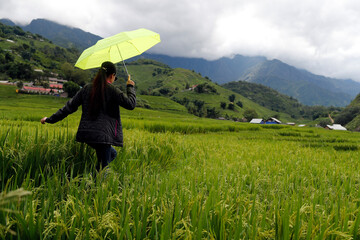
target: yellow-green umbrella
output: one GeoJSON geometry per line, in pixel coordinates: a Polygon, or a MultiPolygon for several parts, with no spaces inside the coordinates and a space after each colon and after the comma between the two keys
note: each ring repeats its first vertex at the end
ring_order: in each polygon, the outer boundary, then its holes
{"type": "Polygon", "coordinates": [[[94,45],[84,50],[79,58],[76,63],[75,66],[82,69],[88,69],[100,67],[103,62],[108,61],[115,63],[122,61],[124,64],[126,71],[127,71],[124,61],[125,60],[135,56],[139,55],[147,50],[161,41],[160,39],[160,35],[152,31],[143,28],[137,30],[125,32],[120,33],[110,37],[100,40],[94,45]]]}

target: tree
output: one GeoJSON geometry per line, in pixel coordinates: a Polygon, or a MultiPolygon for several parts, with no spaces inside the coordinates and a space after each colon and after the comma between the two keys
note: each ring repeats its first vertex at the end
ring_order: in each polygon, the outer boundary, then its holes
{"type": "Polygon", "coordinates": [[[198,84],[200,85],[196,86],[194,90],[196,91],[194,92],[200,93],[204,93],[204,89],[205,91],[204,86],[203,84],[198,84]]]}
{"type": "Polygon", "coordinates": [[[19,89],[22,89],[24,84],[23,83],[22,81],[18,81],[17,84],[16,84],[19,89]]]}
{"type": "Polygon", "coordinates": [[[320,126],[322,127],[326,127],[326,125],[331,125],[331,121],[328,119],[323,119],[325,120],[321,120],[319,123],[320,126]]]}
{"type": "Polygon", "coordinates": [[[162,87],[164,88],[159,89],[159,91],[162,95],[166,95],[170,93],[170,89],[166,87],[162,87]]]}
{"type": "Polygon", "coordinates": [[[62,64],[61,69],[62,72],[64,76],[64,78],[70,81],[72,81],[78,84],[79,85],[84,86],[89,79],[90,79],[89,72],[78,69],[75,69],[70,63],[66,62],[62,64]]]}
{"type": "Polygon", "coordinates": [[[14,62],[14,56],[8,52],[5,54],[5,59],[6,63],[14,62]]]}
{"type": "Polygon", "coordinates": [[[67,62],[66,62],[62,64],[61,69],[62,72],[65,78],[66,79],[70,81],[72,80],[73,76],[73,68],[71,64],[67,62]]]}
{"type": "Polygon", "coordinates": [[[253,109],[246,109],[244,112],[243,116],[249,121],[254,118],[257,118],[258,116],[257,112],[253,109]]]}
{"type": "Polygon", "coordinates": [[[194,105],[197,106],[198,110],[199,110],[204,106],[205,102],[201,100],[194,100],[194,105]]]}
{"type": "Polygon", "coordinates": [[[218,118],[220,114],[219,111],[216,110],[214,106],[213,108],[207,108],[206,110],[207,114],[206,112],[206,117],[211,118],[218,118]]]}
{"type": "Polygon", "coordinates": [[[6,72],[12,79],[23,79],[28,81],[32,81],[34,78],[34,72],[31,65],[26,63],[10,63],[6,72]]]}
{"type": "Polygon", "coordinates": [[[83,86],[90,80],[90,76],[88,71],[84,71],[79,69],[74,69],[73,80],[76,83],[81,86],[83,86]]]}
{"type": "Polygon", "coordinates": [[[50,86],[49,82],[42,82],[42,86],[45,88],[49,88],[50,86]]]}
{"type": "Polygon", "coordinates": [[[360,112],[360,106],[351,106],[346,108],[334,119],[335,123],[343,125],[345,125],[347,124],[355,118],[360,112]]]}
{"type": "Polygon", "coordinates": [[[226,103],[225,102],[221,102],[220,105],[221,108],[224,109],[226,108],[226,103]]]}
{"type": "Polygon", "coordinates": [[[30,61],[31,57],[32,56],[30,52],[26,51],[24,51],[21,53],[21,57],[25,60],[26,60],[30,61]]]}
{"type": "Polygon", "coordinates": [[[235,101],[235,97],[237,97],[233,94],[229,96],[229,100],[230,102],[234,102],[235,101]]]}
{"type": "Polygon", "coordinates": [[[26,35],[25,34],[25,33],[19,26],[15,26],[13,32],[14,30],[14,34],[22,36],[26,35]]]}
{"type": "Polygon", "coordinates": [[[71,81],[66,82],[63,86],[64,87],[64,91],[68,93],[68,97],[71,98],[77,93],[78,90],[79,92],[80,87],[79,85],[71,81]]]}
{"type": "Polygon", "coordinates": [[[236,103],[241,109],[243,107],[243,103],[241,101],[237,101],[236,103]]]}
{"type": "Polygon", "coordinates": [[[234,104],[232,102],[228,104],[228,109],[230,110],[234,110],[234,104]]]}
{"type": "Polygon", "coordinates": [[[198,85],[197,85],[194,90],[195,92],[200,93],[213,93],[217,94],[217,92],[216,88],[215,88],[207,83],[203,83],[198,85]]]}

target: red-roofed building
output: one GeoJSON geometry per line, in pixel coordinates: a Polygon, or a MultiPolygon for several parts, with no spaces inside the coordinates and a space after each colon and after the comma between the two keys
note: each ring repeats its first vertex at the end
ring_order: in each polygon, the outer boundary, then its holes
{"type": "Polygon", "coordinates": [[[50,88],[55,89],[63,89],[63,84],[50,84],[50,86],[49,84],[50,88]]]}
{"type": "Polygon", "coordinates": [[[59,90],[57,89],[46,88],[40,87],[35,87],[25,86],[21,89],[22,91],[20,92],[35,93],[49,94],[52,93],[59,93],[59,90]]]}

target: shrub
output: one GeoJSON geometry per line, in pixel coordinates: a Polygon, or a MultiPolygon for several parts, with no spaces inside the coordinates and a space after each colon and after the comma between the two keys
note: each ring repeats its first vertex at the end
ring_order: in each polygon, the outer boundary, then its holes
{"type": "Polygon", "coordinates": [[[241,101],[237,101],[236,103],[241,109],[243,107],[243,103],[241,101]]]}
{"type": "Polygon", "coordinates": [[[243,116],[249,121],[254,118],[257,118],[258,116],[257,112],[253,109],[246,109],[244,112],[243,116]]]}
{"type": "Polygon", "coordinates": [[[233,103],[229,103],[228,106],[229,111],[230,110],[234,110],[234,104],[233,103]]]}
{"type": "Polygon", "coordinates": [[[224,109],[226,108],[226,103],[225,102],[221,102],[220,105],[221,108],[224,109]]]}
{"type": "Polygon", "coordinates": [[[64,91],[68,93],[68,97],[71,98],[77,93],[78,90],[79,92],[80,87],[79,85],[71,81],[67,81],[69,82],[64,83],[63,88],[64,86],[64,91]]]}

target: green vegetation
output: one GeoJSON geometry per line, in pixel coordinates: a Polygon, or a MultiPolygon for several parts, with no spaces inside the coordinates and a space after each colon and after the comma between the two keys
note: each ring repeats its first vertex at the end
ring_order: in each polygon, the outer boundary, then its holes
{"type": "Polygon", "coordinates": [[[48,40],[39,35],[28,32],[24,32],[20,27],[13,27],[4,25],[0,23],[0,78],[3,80],[22,80],[31,81],[39,83],[49,77],[59,75],[64,78],[71,80],[82,85],[90,79],[90,71],[85,71],[74,69],[73,65],[77,59],[80,53],[75,49],[67,49],[54,45],[48,40]]]}
{"type": "Polygon", "coordinates": [[[357,95],[355,99],[344,109],[338,114],[336,116],[334,120],[337,123],[347,127],[350,130],[355,130],[359,131],[360,125],[360,119],[359,115],[360,111],[360,95],[357,95]]]}
{"type": "Polygon", "coordinates": [[[71,81],[67,81],[69,82],[64,83],[63,88],[64,86],[64,91],[68,93],[68,97],[71,98],[75,96],[75,95],[80,89],[79,85],[78,85],[75,83],[71,81]]]}
{"type": "MultiPolygon", "coordinates": [[[[134,239],[304,239],[358,239],[360,232],[359,198],[360,194],[359,134],[352,132],[338,132],[312,128],[300,128],[281,125],[256,125],[198,118],[187,113],[183,106],[174,103],[172,111],[158,111],[142,108],[131,111],[121,110],[124,129],[125,147],[117,149],[119,153],[107,174],[94,172],[96,157],[94,151],[85,145],[74,141],[81,110],[60,123],[53,125],[42,125],[38,122],[43,115],[48,116],[62,106],[66,100],[49,96],[14,95],[15,87],[4,87],[0,86],[0,106],[2,114],[0,121],[0,238],[41,239],[134,239]]],[[[155,107],[159,97],[141,96],[155,107]]],[[[162,101],[173,102],[163,96],[162,101]]]]}
{"type": "MultiPolygon", "coordinates": [[[[284,121],[293,121],[296,116],[291,114],[270,110],[266,106],[262,106],[247,98],[230,90],[225,89],[214,83],[207,77],[203,77],[199,74],[185,69],[173,69],[166,65],[152,60],[144,59],[140,59],[128,64],[129,71],[136,83],[137,91],[139,95],[155,96],[160,96],[172,99],[165,102],[174,101],[170,105],[175,106],[177,102],[187,109],[187,112],[196,116],[211,118],[223,117],[227,119],[239,120],[244,118],[244,112],[250,109],[255,111],[258,116],[263,118],[276,117],[284,121]]],[[[0,69],[2,69],[2,78],[15,80],[32,81],[36,84],[46,86],[48,77],[58,75],[63,78],[82,86],[91,80],[95,70],[89,71],[85,71],[72,67],[80,52],[73,49],[66,49],[56,46],[39,35],[35,35],[28,32],[24,32],[21,28],[7,26],[0,24],[0,36],[2,37],[0,43],[0,69]]],[[[120,79],[117,84],[124,90],[125,83],[127,76],[122,66],[118,65],[118,76],[120,79]]],[[[154,107],[144,98],[139,97],[139,106],[146,108],[160,109],[164,110],[164,106],[159,108],[159,103],[154,107]]],[[[70,87],[65,88],[70,92],[70,97],[74,95],[75,87],[70,87]]],[[[20,87],[22,81],[18,81],[20,87]]]]}
{"type": "MultiPolygon", "coordinates": [[[[142,95],[157,96],[161,96],[166,97],[184,106],[190,114],[198,116],[211,118],[224,117],[228,119],[240,119],[244,117],[244,113],[246,109],[255,109],[259,116],[265,118],[276,116],[284,121],[294,120],[287,114],[273,111],[259,105],[241,95],[217,85],[207,78],[202,76],[195,72],[179,68],[173,69],[168,66],[153,60],[141,59],[129,64],[128,69],[137,85],[137,92],[142,95]],[[233,98],[236,102],[235,104],[231,101],[233,98]],[[221,106],[222,101],[226,107],[221,106]]],[[[118,83],[124,85],[124,79],[118,83]]]]}
{"type": "Polygon", "coordinates": [[[330,112],[334,116],[343,108],[337,107],[311,106],[307,106],[300,103],[295,99],[286,95],[282,94],[277,91],[263,85],[249,82],[241,81],[236,82],[231,82],[221,85],[225,88],[233,91],[240,94],[245,97],[253,101],[262,106],[272,110],[276,112],[286,113],[290,115],[293,119],[299,119],[303,118],[305,119],[314,120],[318,118],[327,117],[330,112]]]}

